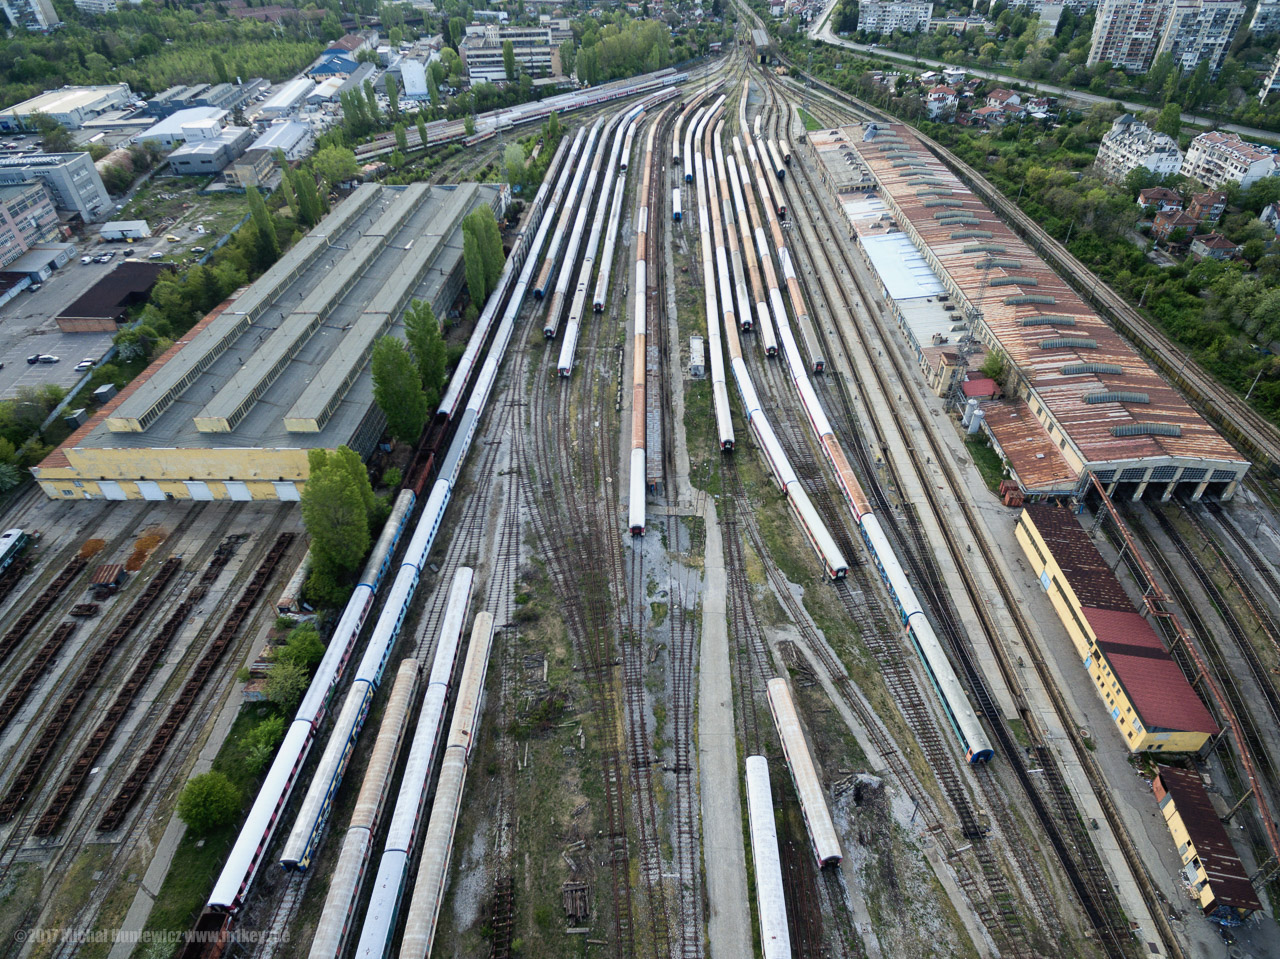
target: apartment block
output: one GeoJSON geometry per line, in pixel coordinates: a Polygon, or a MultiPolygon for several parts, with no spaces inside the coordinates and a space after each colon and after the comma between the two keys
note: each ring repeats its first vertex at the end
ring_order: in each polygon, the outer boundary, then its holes
{"type": "Polygon", "coordinates": [[[1160,43],[1169,12],[1169,0],[1101,0],[1098,5],[1087,66],[1092,66],[1098,63],[1108,63],[1130,72],[1143,72],[1148,68],[1160,43]]]}
{"type": "Polygon", "coordinates": [[[863,0],[859,6],[858,28],[869,33],[887,34],[897,30],[912,32],[924,31],[928,29],[933,13],[933,3],[917,2],[879,2],[879,0],[863,0]]]}
{"type": "Polygon", "coordinates": [[[1260,37],[1280,30],[1280,0],[1259,0],[1248,29],[1256,36],[1260,37]]]}
{"type": "Polygon", "coordinates": [[[45,32],[62,23],[53,6],[51,0],[0,0],[0,5],[11,24],[33,31],[45,32]]]}
{"type": "Polygon", "coordinates": [[[1193,71],[1202,62],[1208,62],[1211,75],[1217,76],[1234,37],[1244,18],[1246,6],[1243,0],[1173,0],[1166,19],[1163,34],[1155,55],[1169,53],[1184,73],[1193,71]]]}
{"type": "Polygon", "coordinates": [[[1233,181],[1246,189],[1259,179],[1273,174],[1276,169],[1276,156],[1270,149],[1242,140],[1237,134],[1218,131],[1213,131],[1196,137],[1189,146],[1180,172],[1212,188],[1233,181]]]}
{"type": "Polygon", "coordinates": [[[1176,141],[1166,134],[1155,132],[1128,113],[1116,120],[1100,143],[1095,164],[1102,176],[1112,182],[1121,182],[1132,170],[1142,167],[1160,176],[1176,174],[1182,166],[1183,156],[1176,141]]]}
{"type": "Polygon", "coordinates": [[[1269,94],[1275,90],[1280,89],[1280,51],[1278,51],[1270,69],[1263,79],[1262,85],[1259,95],[1260,102],[1265,103],[1269,94]]]}

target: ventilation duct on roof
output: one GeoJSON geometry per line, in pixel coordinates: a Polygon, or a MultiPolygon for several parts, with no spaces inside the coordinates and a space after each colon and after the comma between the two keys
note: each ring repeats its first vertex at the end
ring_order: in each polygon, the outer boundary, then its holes
{"type": "Polygon", "coordinates": [[[1181,427],[1175,424],[1159,423],[1132,423],[1115,426],[1109,429],[1113,436],[1120,437],[1147,436],[1156,436],[1177,437],[1181,436],[1181,427]]]}
{"type": "Polygon", "coordinates": [[[1092,349],[1097,348],[1097,341],[1091,338],[1083,337],[1053,337],[1041,341],[1039,345],[1041,349],[1077,348],[1092,349]]]}
{"type": "Polygon", "coordinates": [[[1062,375],[1100,374],[1124,374],[1124,369],[1121,365],[1105,363],[1077,363],[1064,365],[1061,369],[1062,375]]]}
{"type": "Polygon", "coordinates": [[[1086,394],[1084,398],[1086,403],[1090,404],[1107,403],[1125,403],[1150,404],[1150,397],[1148,393],[1121,391],[1100,391],[1086,394]]]}
{"type": "Polygon", "coordinates": [[[1005,297],[1003,301],[1004,305],[1045,304],[1053,304],[1057,302],[1055,296],[1044,294],[1026,294],[1005,297]]]}
{"type": "Polygon", "coordinates": [[[1016,285],[1027,286],[1038,286],[1038,281],[1036,278],[1027,276],[1004,276],[1002,277],[993,277],[988,281],[988,285],[992,287],[1016,285]]]}
{"type": "Polygon", "coordinates": [[[950,239],[954,240],[974,238],[975,239],[986,238],[990,238],[994,235],[991,231],[983,230],[968,230],[950,233],[950,239]]]}
{"type": "Polygon", "coordinates": [[[1076,320],[1072,317],[1057,315],[1046,315],[1048,314],[1022,318],[1021,325],[1025,327],[1046,326],[1050,325],[1068,327],[1075,326],[1076,320]]]}

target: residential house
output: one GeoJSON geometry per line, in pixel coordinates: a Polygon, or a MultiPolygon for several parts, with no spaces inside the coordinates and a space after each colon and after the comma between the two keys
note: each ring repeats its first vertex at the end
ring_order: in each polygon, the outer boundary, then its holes
{"type": "Polygon", "coordinates": [[[1179,210],[1159,213],[1155,217],[1152,229],[1152,235],[1158,240],[1168,240],[1171,234],[1180,229],[1184,230],[1187,238],[1192,237],[1200,224],[1196,218],[1185,212],[1179,210]]]}
{"type": "Polygon", "coordinates": [[[939,85],[931,88],[925,96],[925,105],[931,119],[943,114],[953,114],[958,102],[956,91],[948,86],[939,85]]]}
{"type": "Polygon", "coordinates": [[[1190,247],[1190,253],[1197,261],[1209,258],[1219,260],[1227,260],[1239,255],[1241,247],[1228,239],[1220,233],[1214,232],[1193,238],[1190,247]]]}
{"type": "Polygon", "coordinates": [[[1186,209],[1188,214],[1196,218],[1201,225],[1209,225],[1216,224],[1221,218],[1225,211],[1226,205],[1226,194],[1220,191],[1211,191],[1192,195],[1186,209]]]}
{"type": "Polygon", "coordinates": [[[1018,93],[1002,88],[997,88],[987,93],[985,105],[1004,109],[1007,106],[1020,106],[1022,102],[1020,95],[1018,93]]]}
{"type": "Polygon", "coordinates": [[[1151,187],[1140,191],[1137,203],[1139,208],[1155,207],[1155,213],[1163,213],[1173,211],[1182,211],[1184,207],[1182,197],[1175,191],[1165,187],[1151,187]]]}
{"type": "Polygon", "coordinates": [[[1280,236],[1280,203],[1273,203],[1265,207],[1258,218],[1268,225],[1280,236]]]}

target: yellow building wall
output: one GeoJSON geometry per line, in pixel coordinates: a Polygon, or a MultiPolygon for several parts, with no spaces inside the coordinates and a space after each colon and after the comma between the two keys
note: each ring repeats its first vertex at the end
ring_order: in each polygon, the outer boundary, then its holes
{"type": "MultiPolygon", "coordinates": [[[[1159,805],[1167,826],[1178,850],[1184,868],[1197,858],[1197,852],[1177,808],[1172,795],[1166,793],[1159,805]]],[[[1202,909],[1207,911],[1215,898],[1211,886],[1208,882],[1208,874],[1201,863],[1194,868],[1197,899],[1202,909]]]]}
{"type": "Polygon", "coordinates": [[[1142,726],[1140,733],[1133,723],[1137,715],[1126,693],[1096,645],[1096,637],[1081,613],[1079,602],[1048,547],[1024,510],[1015,525],[1015,536],[1072,641],[1078,655],[1130,751],[1196,752],[1204,746],[1209,735],[1199,732],[1153,732],[1142,726]]]}
{"type": "MultiPolygon", "coordinates": [[[[284,498],[275,483],[289,484],[283,489],[300,491],[309,475],[306,449],[129,449],[72,448],[64,450],[69,466],[40,466],[33,471],[41,487],[51,499],[108,498],[102,484],[109,481],[117,484],[125,499],[144,499],[138,481],[155,482],[162,493],[175,499],[188,500],[193,498],[188,480],[207,486],[209,495],[216,500],[244,498],[237,484],[235,497],[226,483],[243,484],[251,500],[275,500],[284,498]]],[[[286,496],[291,499],[296,495],[287,491],[286,496]]]]}

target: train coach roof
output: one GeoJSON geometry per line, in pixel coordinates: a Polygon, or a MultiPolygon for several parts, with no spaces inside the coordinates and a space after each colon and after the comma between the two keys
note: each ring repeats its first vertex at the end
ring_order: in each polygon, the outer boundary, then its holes
{"type": "Polygon", "coordinates": [[[1164,730],[1202,732],[1212,735],[1218,732],[1217,724],[1146,620],[1135,611],[1108,610],[1084,607],[1082,613],[1097,638],[1098,646],[1147,729],[1154,731],[1164,730]]]}
{"type": "Polygon", "coordinates": [[[1054,559],[1062,570],[1080,605],[1097,609],[1133,612],[1134,604],[1121,586],[1108,564],[1071,511],[1059,506],[1031,503],[1023,508],[1034,527],[1051,551],[1054,559]]]}

